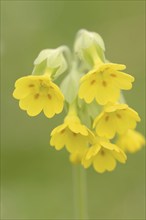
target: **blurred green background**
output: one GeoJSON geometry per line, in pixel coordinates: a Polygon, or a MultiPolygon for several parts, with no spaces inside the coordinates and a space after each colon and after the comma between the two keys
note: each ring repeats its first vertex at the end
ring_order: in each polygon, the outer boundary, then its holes
{"type": "MultiPolygon", "coordinates": [[[[31,73],[33,66],[33,61],[41,50],[47,48],[55,48],[63,44],[72,47],[76,32],[82,28],[92,31],[98,32],[104,39],[106,47],[106,57],[113,62],[126,64],[128,73],[132,74],[136,79],[132,90],[124,93],[128,104],[139,112],[142,121],[138,126],[138,130],[144,133],[145,93],[144,89],[145,55],[145,33],[144,31],[145,13],[144,9],[145,1],[56,1],[5,1],[1,1],[2,47],[2,77],[1,89],[2,107],[2,158],[2,219],[73,219],[72,167],[68,160],[68,155],[65,150],[58,152],[49,146],[50,132],[52,129],[63,121],[63,114],[49,120],[42,114],[36,117],[31,118],[27,116],[25,112],[20,110],[18,106],[18,102],[12,98],[12,93],[16,79],[31,73]]],[[[98,174],[91,168],[87,170],[88,192],[88,201],[90,218],[99,219],[145,219],[145,165],[144,148],[136,154],[132,155],[128,155],[128,160],[126,165],[118,165],[115,171],[111,173],[98,174]]]]}

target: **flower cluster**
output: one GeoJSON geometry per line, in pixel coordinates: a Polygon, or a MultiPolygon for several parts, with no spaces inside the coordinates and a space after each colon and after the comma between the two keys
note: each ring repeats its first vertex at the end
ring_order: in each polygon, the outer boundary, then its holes
{"type": "Polygon", "coordinates": [[[52,118],[54,115],[62,112],[65,104],[67,113],[63,123],[55,128],[51,133],[50,143],[56,150],[60,150],[65,147],[69,153],[71,162],[75,164],[81,164],[85,169],[92,165],[97,172],[102,173],[106,171],[111,171],[115,169],[117,161],[121,163],[125,163],[127,158],[125,152],[135,152],[140,149],[145,143],[144,136],[135,130],[137,124],[140,120],[138,113],[126,104],[123,97],[122,90],[130,90],[134,81],[134,77],[124,72],[126,66],[122,64],[109,63],[105,57],[105,48],[103,40],[97,33],[80,30],[77,35],[74,46],[74,54],[72,55],[68,47],[62,46],[56,49],[47,49],[42,51],[34,62],[34,68],[32,74],[18,79],[15,84],[15,89],[13,93],[13,97],[19,100],[19,105],[21,109],[26,111],[29,116],[37,116],[42,110],[47,118],[52,118]],[[53,82],[66,71],[66,73],[60,87],[53,82]]]}

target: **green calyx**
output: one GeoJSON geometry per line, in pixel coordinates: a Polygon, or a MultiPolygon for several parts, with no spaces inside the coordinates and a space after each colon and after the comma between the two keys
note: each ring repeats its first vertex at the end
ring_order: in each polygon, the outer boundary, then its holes
{"type": "Polygon", "coordinates": [[[55,49],[48,49],[42,50],[34,62],[34,68],[32,74],[35,75],[39,75],[48,74],[51,78],[52,80],[56,79],[67,70],[70,60],[70,51],[68,47],[66,46],[62,46],[55,49]]]}
{"type": "Polygon", "coordinates": [[[74,50],[76,54],[77,54],[80,59],[86,62],[90,65],[93,66],[94,62],[95,64],[95,59],[98,60],[98,59],[104,62],[105,61],[105,57],[104,55],[105,49],[104,42],[100,35],[94,32],[90,32],[86,30],[82,29],[83,30],[78,31],[74,45],[74,50]]]}

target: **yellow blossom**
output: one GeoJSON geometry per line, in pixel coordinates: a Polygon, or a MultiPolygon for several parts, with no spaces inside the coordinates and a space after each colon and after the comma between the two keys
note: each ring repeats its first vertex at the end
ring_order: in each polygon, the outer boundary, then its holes
{"type": "Polygon", "coordinates": [[[136,127],[136,123],[141,120],[138,114],[138,113],[131,108],[127,107],[129,106],[125,104],[115,104],[105,107],[104,111],[99,114],[95,119],[93,125],[93,126],[96,130],[96,132],[99,136],[108,138],[109,139],[113,138],[116,133],[121,134],[125,133],[128,129],[133,129],[136,127]]]}
{"type": "Polygon", "coordinates": [[[37,76],[32,75],[23,77],[17,80],[15,84],[15,89],[13,93],[13,97],[19,100],[19,105],[21,109],[27,111],[28,116],[34,116],[38,115],[41,111],[43,111],[45,115],[49,118],[53,117],[56,114],[60,113],[63,109],[64,98],[58,86],[51,81],[50,77],[46,74],[45,75],[37,76]]]}
{"type": "Polygon", "coordinates": [[[126,152],[134,153],[142,148],[145,144],[145,140],[144,136],[140,133],[134,130],[129,129],[126,133],[118,137],[118,139],[116,143],[118,146],[126,152]]]}
{"type": "Polygon", "coordinates": [[[109,63],[99,63],[101,64],[95,66],[94,69],[89,72],[84,76],[81,79],[81,81],[79,91],[79,96],[80,98],[85,100],[86,103],[91,103],[94,99],[95,98],[98,104],[104,105],[108,103],[109,102],[114,102],[118,101],[120,95],[120,91],[121,89],[126,90],[128,90],[132,88],[132,82],[134,81],[134,77],[128,74],[122,72],[120,71],[126,69],[125,65],[109,63]]]}
{"type": "Polygon", "coordinates": [[[107,171],[111,171],[115,169],[116,165],[116,160],[117,160],[122,163],[125,163],[127,158],[124,152],[117,146],[116,145],[111,143],[106,139],[97,138],[95,143],[88,149],[83,157],[82,162],[82,166],[83,164],[84,168],[87,168],[93,164],[94,169],[98,172],[101,173],[105,172],[107,169],[107,171]]]}
{"type": "Polygon", "coordinates": [[[69,114],[65,119],[63,124],[58,126],[52,131],[51,136],[50,144],[56,148],[56,150],[60,150],[61,149],[65,146],[70,153],[74,153],[74,155],[79,152],[86,150],[87,147],[94,137],[93,133],[85,126],[81,124],[80,119],[75,115],[71,115],[69,114]]]}

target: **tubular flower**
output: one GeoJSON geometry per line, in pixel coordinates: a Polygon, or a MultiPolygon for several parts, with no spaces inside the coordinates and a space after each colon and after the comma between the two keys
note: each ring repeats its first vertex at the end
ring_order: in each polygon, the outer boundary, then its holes
{"type": "Polygon", "coordinates": [[[121,72],[122,69],[123,71],[126,67],[125,65],[109,63],[102,63],[89,72],[84,76],[81,78],[79,92],[79,96],[80,98],[85,100],[86,103],[90,103],[95,99],[99,104],[104,105],[108,103],[109,102],[114,102],[118,101],[120,95],[120,91],[121,89],[126,90],[128,90],[132,88],[132,82],[134,81],[134,77],[128,74],[121,72]]]}
{"type": "Polygon", "coordinates": [[[83,164],[84,168],[88,168],[92,163],[94,168],[97,172],[101,173],[105,172],[107,169],[107,171],[111,171],[115,169],[116,165],[116,160],[117,160],[122,163],[125,163],[127,158],[125,154],[119,147],[114,144],[110,143],[108,140],[104,139],[98,138],[95,144],[93,145],[88,149],[83,157],[82,162],[82,166],[83,164]]]}
{"type": "Polygon", "coordinates": [[[110,139],[114,137],[116,133],[116,132],[121,135],[122,134],[123,134],[129,129],[134,129],[136,126],[136,122],[140,121],[140,117],[139,117],[138,113],[131,108],[127,107],[129,106],[125,104],[115,104],[105,107],[104,111],[99,114],[95,119],[93,125],[93,126],[96,130],[96,132],[99,136],[108,138],[110,139]]]}
{"type": "Polygon", "coordinates": [[[21,109],[27,111],[28,116],[34,116],[38,115],[41,111],[43,111],[45,115],[49,118],[53,117],[54,115],[59,113],[63,110],[64,98],[58,86],[51,81],[50,77],[46,74],[45,75],[37,76],[32,75],[23,77],[17,80],[15,84],[15,89],[13,93],[14,98],[15,98],[21,101],[19,101],[19,105],[21,109]]]}
{"type": "Polygon", "coordinates": [[[51,136],[50,144],[56,148],[56,150],[60,150],[61,149],[65,146],[70,153],[74,153],[74,155],[84,151],[92,141],[93,138],[94,140],[94,134],[85,126],[81,124],[80,120],[77,116],[73,115],[68,115],[65,119],[63,124],[59,126],[58,126],[52,131],[51,136]]]}
{"type": "Polygon", "coordinates": [[[122,149],[126,152],[134,153],[141,149],[145,144],[145,140],[144,136],[140,133],[134,130],[129,129],[124,135],[119,136],[117,141],[116,144],[122,149]]]}

